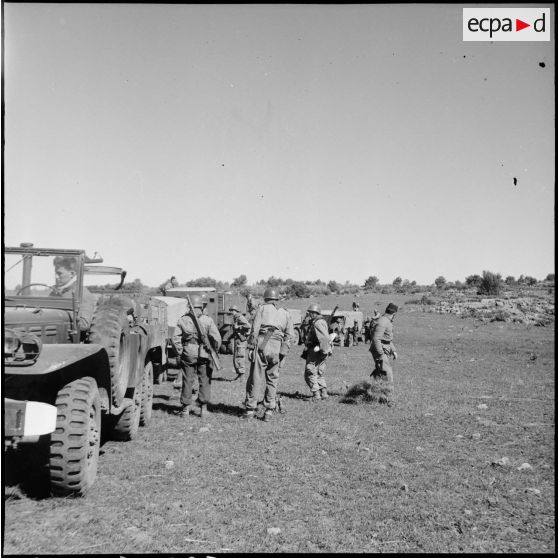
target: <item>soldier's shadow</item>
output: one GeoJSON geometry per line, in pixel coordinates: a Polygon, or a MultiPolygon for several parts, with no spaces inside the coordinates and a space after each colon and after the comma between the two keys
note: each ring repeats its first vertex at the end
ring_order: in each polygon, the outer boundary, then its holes
{"type": "Polygon", "coordinates": [[[278,392],[277,394],[278,396],[282,396],[291,399],[308,400],[311,396],[305,394],[301,394],[301,393],[297,391],[294,393],[282,392],[278,392]]]}
{"type": "Polygon", "coordinates": [[[244,409],[239,406],[234,406],[222,403],[217,403],[215,404],[209,403],[207,407],[209,412],[217,414],[223,414],[235,416],[239,416],[243,413],[244,409]]]}

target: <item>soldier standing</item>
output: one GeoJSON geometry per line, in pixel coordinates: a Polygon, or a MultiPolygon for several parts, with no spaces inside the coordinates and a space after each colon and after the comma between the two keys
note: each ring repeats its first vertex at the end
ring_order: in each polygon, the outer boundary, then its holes
{"type": "Polygon", "coordinates": [[[326,368],[326,359],[331,352],[330,341],[327,322],[321,314],[321,310],[318,304],[312,303],[307,310],[311,320],[305,343],[306,349],[305,380],[312,393],[312,401],[315,402],[328,397],[326,381],[324,376],[326,368]]]}
{"type": "Polygon", "coordinates": [[[284,359],[289,352],[294,333],[292,319],[288,311],[277,306],[278,295],[275,289],[268,287],[264,293],[264,303],[257,307],[252,325],[248,342],[248,352],[251,363],[250,370],[246,386],[245,410],[241,418],[246,419],[253,417],[257,407],[259,395],[265,383],[264,405],[266,410],[263,419],[267,422],[271,420],[273,412],[276,407],[276,394],[280,368],[284,359]]]}
{"type": "Polygon", "coordinates": [[[233,315],[233,338],[234,342],[233,359],[234,368],[237,374],[236,380],[246,373],[245,356],[246,358],[247,337],[251,328],[250,324],[244,315],[243,316],[236,304],[229,308],[229,312],[233,315]]]}
{"type": "MultiPolygon", "coordinates": [[[[197,376],[199,386],[198,393],[198,404],[200,408],[200,417],[203,416],[211,395],[211,382],[213,369],[210,355],[205,348],[192,318],[189,313],[181,317],[178,321],[173,338],[173,342],[177,348],[182,372],[182,386],[180,400],[182,406],[180,415],[188,418],[192,405],[192,390],[194,382],[197,376]]],[[[189,312],[195,312],[200,327],[207,337],[213,348],[218,351],[221,344],[221,337],[217,328],[211,317],[202,313],[202,301],[200,295],[193,295],[192,300],[193,308],[189,308],[189,312]]]]}
{"type": "Polygon", "coordinates": [[[388,404],[392,403],[393,381],[393,371],[388,358],[398,359],[393,342],[393,320],[398,308],[395,304],[389,303],[383,315],[378,319],[374,329],[370,350],[374,359],[375,367],[371,376],[377,379],[387,379],[389,390],[388,404]]]}
{"type": "Polygon", "coordinates": [[[358,342],[359,330],[358,321],[354,320],[352,331],[352,342],[353,346],[358,346],[358,342]]]}

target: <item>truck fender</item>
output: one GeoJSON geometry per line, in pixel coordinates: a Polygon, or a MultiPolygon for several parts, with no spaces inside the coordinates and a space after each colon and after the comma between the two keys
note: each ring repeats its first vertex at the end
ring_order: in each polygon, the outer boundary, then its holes
{"type": "Polygon", "coordinates": [[[145,328],[138,327],[130,332],[129,340],[131,345],[130,350],[132,361],[130,364],[130,370],[131,372],[129,377],[128,390],[132,389],[132,390],[141,385],[143,378],[145,359],[149,348],[148,343],[148,336],[144,329],[145,328]]]}

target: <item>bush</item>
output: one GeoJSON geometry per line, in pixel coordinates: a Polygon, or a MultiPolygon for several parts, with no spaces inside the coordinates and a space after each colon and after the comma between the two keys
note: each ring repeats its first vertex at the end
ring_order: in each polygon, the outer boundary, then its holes
{"type": "Polygon", "coordinates": [[[301,282],[294,282],[287,288],[286,293],[287,295],[292,297],[303,298],[310,296],[311,290],[307,285],[301,282]]]}
{"type": "Polygon", "coordinates": [[[500,274],[493,273],[489,271],[483,271],[483,275],[478,289],[477,294],[482,295],[497,295],[500,293],[502,286],[502,278],[500,274]]]}
{"type": "Polygon", "coordinates": [[[491,322],[498,321],[500,321],[505,322],[509,320],[510,316],[509,312],[506,311],[501,309],[497,309],[492,315],[490,319],[491,322]]]}

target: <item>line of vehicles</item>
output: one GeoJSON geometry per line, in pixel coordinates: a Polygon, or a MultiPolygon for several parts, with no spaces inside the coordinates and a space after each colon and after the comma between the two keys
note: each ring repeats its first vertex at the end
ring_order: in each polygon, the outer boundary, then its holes
{"type": "MultiPolygon", "coordinates": [[[[172,288],[163,296],[150,296],[123,288],[126,273],[123,269],[104,265],[101,257],[90,258],[81,250],[37,248],[27,242],[17,247],[6,247],[4,251],[4,349],[3,394],[4,443],[6,451],[15,452],[32,444],[46,445],[46,466],[51,493],[55,495],[83,496],[95,481],[102,439],[132,440],[141,428],[149,425],[152,413],[154,385],[166,380],[169,361],[173,356],[172,337],[177,321],[188,310],[187,297],[199,293],[207,300],[206,312],[215,320],[223,339],[222,352],[233,352],[232,318],[228,310],[233,304],[246,312],[246,300],[241,294],[200,288],[172,288]],[[71,259],[75,265],[74,287],[69,294],[62,294],[51,285],[56,261],[61,258],[71,259]],[[82,326],[81,314],[86,295],[93,304],[92,316],[87,330],[82,326]],[[98,285],[104,275],[113,280],[103,287],[98,285]]],[[[301,310],[291,310],[297,343],[303,343],[304,321],[301,310]]]]}

